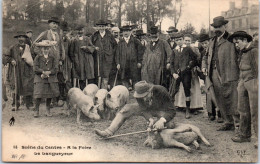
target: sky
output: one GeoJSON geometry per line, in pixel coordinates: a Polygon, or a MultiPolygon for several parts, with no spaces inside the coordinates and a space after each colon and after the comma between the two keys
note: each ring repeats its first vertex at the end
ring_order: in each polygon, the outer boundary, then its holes
{"type": "MultiPolygon", "coordinates": [[[[177,29],[179,29],[183,28],[186,23],[191,23],[195,28],[198,33],[203,25],[207,30],[209,26],[209,1],[210,1],[210,23],[214,22],[213,21],[213,17],[220,16],[222,11],[227,11],[229,8],[229,2],[231,1],[235,1],[235,7],[236,7],[240,8],[241,6],[242,0],[188,0],[183,0],[184,5],[183,10],[183,14],[180,19],[178,26],[177,24],[177,29]]],[[[162,30],[165,31],[167,30],[169,26],[173,26],[173,22],[170,18],[165,18],[162,22],[162,30]]],[[[251,4],[258,4],[258,0],[248,0],[250,5],[251,4]]]]}

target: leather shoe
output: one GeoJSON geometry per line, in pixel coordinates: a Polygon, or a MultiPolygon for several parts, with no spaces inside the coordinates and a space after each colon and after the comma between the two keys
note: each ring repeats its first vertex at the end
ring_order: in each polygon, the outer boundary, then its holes
{"type": "Polygon", "coordinates": [[[233,142],[237,142],[240,143],[245,142],[249,142],[252,140],[250,138],[246,138],[241,136],[236,136],[232,138],[231,138],[233,142]]]}
{"type": "Polygon", "coordinates": [[[218,123],[223,123],[225,121],[223,119],[218,117],[217,120],[218,123]]]}
{"type": "Polygon", "coordinates": [[[109,133],[107,130],[103,131],[96,129],[94,130],[97,135],[101,137],[106,138],[111,136],[114,134],[109,133]]]}
{"type": "Polygon", "coordinates": [[[232,124],[224,124],[224,125],[217,129],[217,131],[223,131],[234,130],[234,125],[232,124]]]}
{"type": "Polygon", "coordinates": [[[214,121],[215,120],[215,116],[210,116],[209,119],[210,121],[214,121]]]}

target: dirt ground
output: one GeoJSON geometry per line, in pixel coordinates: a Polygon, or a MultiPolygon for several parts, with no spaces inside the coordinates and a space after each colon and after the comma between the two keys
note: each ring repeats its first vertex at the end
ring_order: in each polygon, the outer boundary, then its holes
{"type": "MultiPolygon", "coordinates": [[[[2,111],[2,130],[3,160],[14,161],[77,161],[109,161],[113,162],[117,161],[126,162],[134,161],[145,162],[257,162],[257,149],[254,148],[253,143],[233,143],[230,138],[234,135],[234,131],[220,132],[215,129],[221,125],[213,121],[209,121],[205,110],[200,111],[199,115],[192,115],[192,118],[188,120],[184,118],[184,112],[178,111],[176,117],[176,122],[189,123],[198,126],[204,135],[213,146],[208,147],[201,143],[201,147],[198,151],[192,145],[192,154],[178,148],[169,148],[153,149],[142,145],[148,135],[146,133],[120,137],[108,140],[100,140],[94,133],[94,128],[103,129],[109,126],[111,121],[103,120],[95,122],[91,122],[87,118],[83,117],[81,126],[76,123],[76,115],[74,112],[69,116],[66,115],[66,111],[61,107],[52,108],[53,117],[49,118],[44,116],[45,110],[45,104],[41,104],[40,109],[40,118],[33,118],[33,111],[26,109],[23,105],[21,110],[17,111],[16,113],[11,111],[11,100],[9,100],[2,111]],[[62,146],[64,149],[60,152],[73,152],[73,156],[57,156],[35,155],[35,152],[55,152],[60,151],[46,149],[42,150],[34,149],[21,149],[22,146],[62,146]],[[92,148],[87,150],[70,150],[66,146],[86,146],[92,148]],[[14,115],[15,121],[14,126],[9,126],[9,120],[14,115]],[[18,145],[18,149],[14,149],[13,145],[18,145]],[[16,159],[13,154],[18,155],[16,159]]],[[[135,116],[125,122],[116,134],[121,134],[131,132],[146,130],[146,121],[143,117],[135,116]]],[[[131,99],[132,102],[136,100],[131,99]]]]}

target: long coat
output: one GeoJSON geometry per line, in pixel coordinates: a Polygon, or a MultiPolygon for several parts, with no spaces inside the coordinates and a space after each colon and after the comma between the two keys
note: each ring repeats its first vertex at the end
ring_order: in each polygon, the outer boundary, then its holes
{"type": "Polygon", "coordinates": [[[74,69],[73,67],[74,72],[73,74],[74,78],[81,79],[79,80],[93,79],[95,78],[94,73],[94,66],[93,53],[95,50],[95,45],[94,47],[90,39],[90,38],[84,36],[82,41],[78,39],[80,38],[76,38],[71,45],[70,50],[70,54],[74,59],[74,69]],[[86,46],[85,48],[81,48],[82,46],[86,46]]]}
{"type": "Polygon", "coordinates": [[[137,64],[139,63],[141,64],[142,63],[143,55],[143,48],[139,40],[135,38],[132,36],[131,35],[128,43],[123,39],[120,40],[117,46],[115,56],[116,61],[116,65],[119,64],[120,64],[120,75],[121,79],[131,79],[134,81],[140,81],[139,69],[137,68],[137,64]]]}
{"type": "Polygon", "coordinates": [[[6,55],[6,63],[10,63],[11,63],[12,59],[16,61],[16,66],[13,66],[10,64],[9,65],[7,76],[7,82],[13,89],[15,86],[15,76],[16,73],[17,84],[16,82],[17,88],[17,95],[27,96],[32,95],[33,95],[33,79],[34,75],[33,71],[33,67],[27,64],[23,58],[22,60],[22,56],[24,52],[25,47],[21,47],[20,45],[16,44],[10,48],[10,52],[7,54],[6,55]],[[14,69],[15,67],[15,73],[14,75],[14,69]]]}
{"type": "Polygon", "coordinates": [[[146,80],[148,82],[158,85],[163,83],[165,78],[166,77],[162,77],[162,76],[166,70],[166,64],[169,63],[170,63],[170,59],[172,52],[172,51],[167,41],[159,39],[154,46],[150,43],[147,44],[143,58],[141,76],[142,76],[142,80],[146,80]]]}
{"type": "Polygon", "coordinates": [[[63,75],[66,82],[69,81],[71,81],[72,67],[72,62],[70,54],[71,52],[71,47],[72,41],[70,40],[71,39],[65,36],[63,39],[63,43],[64,47],[65,55],[63,66],[63,75]]]}
{"type": "Polygon", "coordinates": [[[107,78],[108,78],[110,73],[114,56],[115,51],[116,41],[112,34],[108,30],[104,30],[106,31],[104,37],[102,38],[99,32],[100,31],[95,32],[92,37],[91,39],[94,46],[99,47],[99,50],[94,52],[93,58],[94,56],[95,73],[95,77],[98,77],[98,74],[100,77],[107,78]],[[99,70],[98,68],[99,65],[99,70]]]}
{"type": "MultiPolygon", "coordinates": [[[[216,97],[219,104],[218,105],[223,107],[223,113],[230,115],[234,114],[238,114],[237,107],[237,83],[239,76],[238,60],[238,56],[235,50],[235,48],[234,44],[228,41],[227,39],[229,35],[226,31],[225,33],[216,46],[218,46],[218,54],[219,68],[218,72],[219,76],[219,80],[223,89],[221,90],[215,90],[216,97]],[[221,98],[217,95],[221,94],[226,97],[224,103],[221,98]]],[[[208,91],[211,86],[212,86],[211,75],[212,69],[211,65],[213,54],[215,41],[218,37],[213,37],[210,41],[208,50],[206,55],[203,56],[202,63],[202,68],[207,68],[207,69],[209,73],[209,78],[206,78],[205,84],[208,91]]]]}

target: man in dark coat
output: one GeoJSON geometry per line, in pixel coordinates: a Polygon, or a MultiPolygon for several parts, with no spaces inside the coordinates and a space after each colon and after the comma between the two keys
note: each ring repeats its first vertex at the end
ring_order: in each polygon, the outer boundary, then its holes
{"type": "Polygon", "coordinates": [[[159,34],[158,27],[154,26],[152,26],[150,32],[150,36],[151,40],[146,46],[146,47],[143,58],[142,69],[141,73],[142,77],[142,80],[145,80],[156,85],[161,85],[166,87],[168,86],[166,77],[165,76],[165,71],[170,70],[170,59],[172,52],[172,51],[169,45],[166,40],[159,39],[159,34]]]}
{"type": "Polygon", "coordinates": [[[93,56],[94,58],[95,72],[95,76],[98,82],[98,86],[102,88],[107,89],[108,87],[108,80],[111,69],[115,51],[116,42],[114,37],[109,30],[106,30],[107,23],[103,20],[99,20],[96,24],[98,31],[94,33],[91,39],[94,46],[98,48],[96,52],[93,56]]]}
{"type": "Polygon", "coordinates": [[[93,51],[94,53],[96,47],[92,44],[90,38],[86,36],[84,36],[84,26],[82,25],[78,25],[80,26],[76,29],[78,30],[78,35],[73,42],[70,49],[70,55],[73,61],[74,70],[73,77],[79,80],[80,87],[82,90],[86,87],[86,83],[93,83],[95,78],[94,73],[94,68],[93,51]]]}
{"type": "Polygon", "coordinates": [[[176,113],[172,100],[167,90],[163,86],[150,84],[145,81],[141,81],[135,84],[135,91],[134,96],[138,103],[127,104],[119,111],[108,128],[103,131],[95,129],[95,133],[99,136],[104,137],[108,137],[113,135],[123,124],[127,119],[134,115],[139,115],[143,116],[146,120],[150,122],[149,125],[150,126],[157,129],[162,129],[165,127],[170,128],[174,128],[174,117],[176,113]],[[159,118],[159,120],[155,122],[153,117],[159,118]]]}
{"type": "MultiPolygon", "coordinates": [[[[229,41],[234,42],[241,51],[242,55],[241,56],[239,65],[240,71],[239,81],[237,91],[238,89],[238,110],[240,114],[240,119],[239,134],[231,139],[235,142],[250,142],[251,132],[251,123],[252,125],[257,139],[258,133],[258,47],[251,42],[254,39],[250,35],[243,31],[238,31],[229,36],[229,41]]],[[[256,149],[258,147],[258,143],[256,139],[255,145],[256,149]]]]}
{"type": "MultiPolygon", "coordinates": [[[[19,100],[20,100],[20,96],[24,96],[25,98],[25,103],[28,110],[30,106],[30,102],[32,102],[33,88],[33,79],[34,75],[33,70],[33,61],[30,48],[29,45],[25,44],[27,36],[25,32],[17,32],[17,36],[13,36],[18,39],[18,43],[14,45],[10,48],[10,52],[6,55],[6,63],[3,64],[11,63],[9,67],[7,77],[7,81],[10,85],[10,86],[16,90],[17,94],[13,96],[13,101],[12,105],[14,108],[15,104],[15,100],[16,101],[17,109],[18,109],[20,105],[19,100]]],[[[15,111],[15,108],[11,109],[15,111]]]]}
{"type": "Polygon", "coordinates": [[[216,96],[216,100],[224,120],[224,125],[217,130],[230,130],[234,129],[234,123],[237,132],[239,125],[239,114],[237,110],[237,104],[238,94],[236,89],[237,87],[239,75],[238,60],[234,44],[229,42],[227,39],[229,35],[226,29],[226,24],[229,22],[223,18],[225,17],[220,16],[213,19],[213,24],[210,25],[213,26],[216,36],[211,39],[209,45],[208,55],[203,58],[202,65],[202,72],[208,74],[210,81],[206,81],[206,84],[210,86],[211,85],[207,83],[212,83],[216,96]]]}
{"type": "Polygon", "coordinates": [[[66,92],[64,93],[60,93],[61,95],[65,95],[65,98],[67,94],[69,89],[72,88],[72,81],[73,83],[72,74],[72,61],[70,53],[71,53],[71,47],[72,41],[70,28],[69,30],[68,26],[63,26],[62,29],[63,33],[62,40],[64,46],[65,58],[64,60],[62,72],[64,77],[65,83],[63,84],[67,86],[64,86],[62,92],[66,92]]]}
{"type": "Polygon", "coordinates": [[[177,45],[174,50],[171,59],[171,70],[173,77],[176,81],[176,88],[179,88],[180,82],[182,82],[186,99],[186,113],[185,117],[186,119],[190,118],[190,103],[191,99],[190,98],[191,94],[190,89],[191,89],[192,71],[191,71],[197,64],[197,57],[195,53],[193,52],[191,48],[183,44],[185,42],[183,41],[184,37],[183,34],[179,33],[178,32],[175,36],[175,41],[177,45]]]}
{"type": "Polygon", "coordinates": [[[117,46],[115,56],[117,68],[119,71],[119,76],[122,81],[122,84],[131,90],[131,89],[135,83],[141,80],[141,76],[140,72],[142,60],[143,52],[143,48],[139,40],[135,38],[131,35],[131,30],[130,26],[124,26],[120,29],[123,31],[123,37],[119,42],[117,46]],[[133,84],[129,83],[132,79],[133,84]]]}
{"type": "MultiPolygon", "coordinates": [[[[218,109],[217,104],[215,100],[215,97],[211,97],[215,95],[215,93],[209,93],[214,91],[212,88],[210,92],[210,87],[213,87],[211,86],[205,86],[206,92],[207,92],[206,99],[206,107],[208,112],[209,120],[214,121],[216,117],[216,115],[218,116],[217,121],[219,123],[223,123],[223,119],[221,118],[221,114],[219,110],[218,109]]],[[[210,38],[208,34],[200,34],[199,37],[198,41],[201,45],[202,46],[201,53],[201,62],[203,58],[207,58],[208,49],[209,43],[210,38]]],[[[204,74],[204,76],[203,80],[206,81],[205,79],[207,74],[204,74]]]]}

